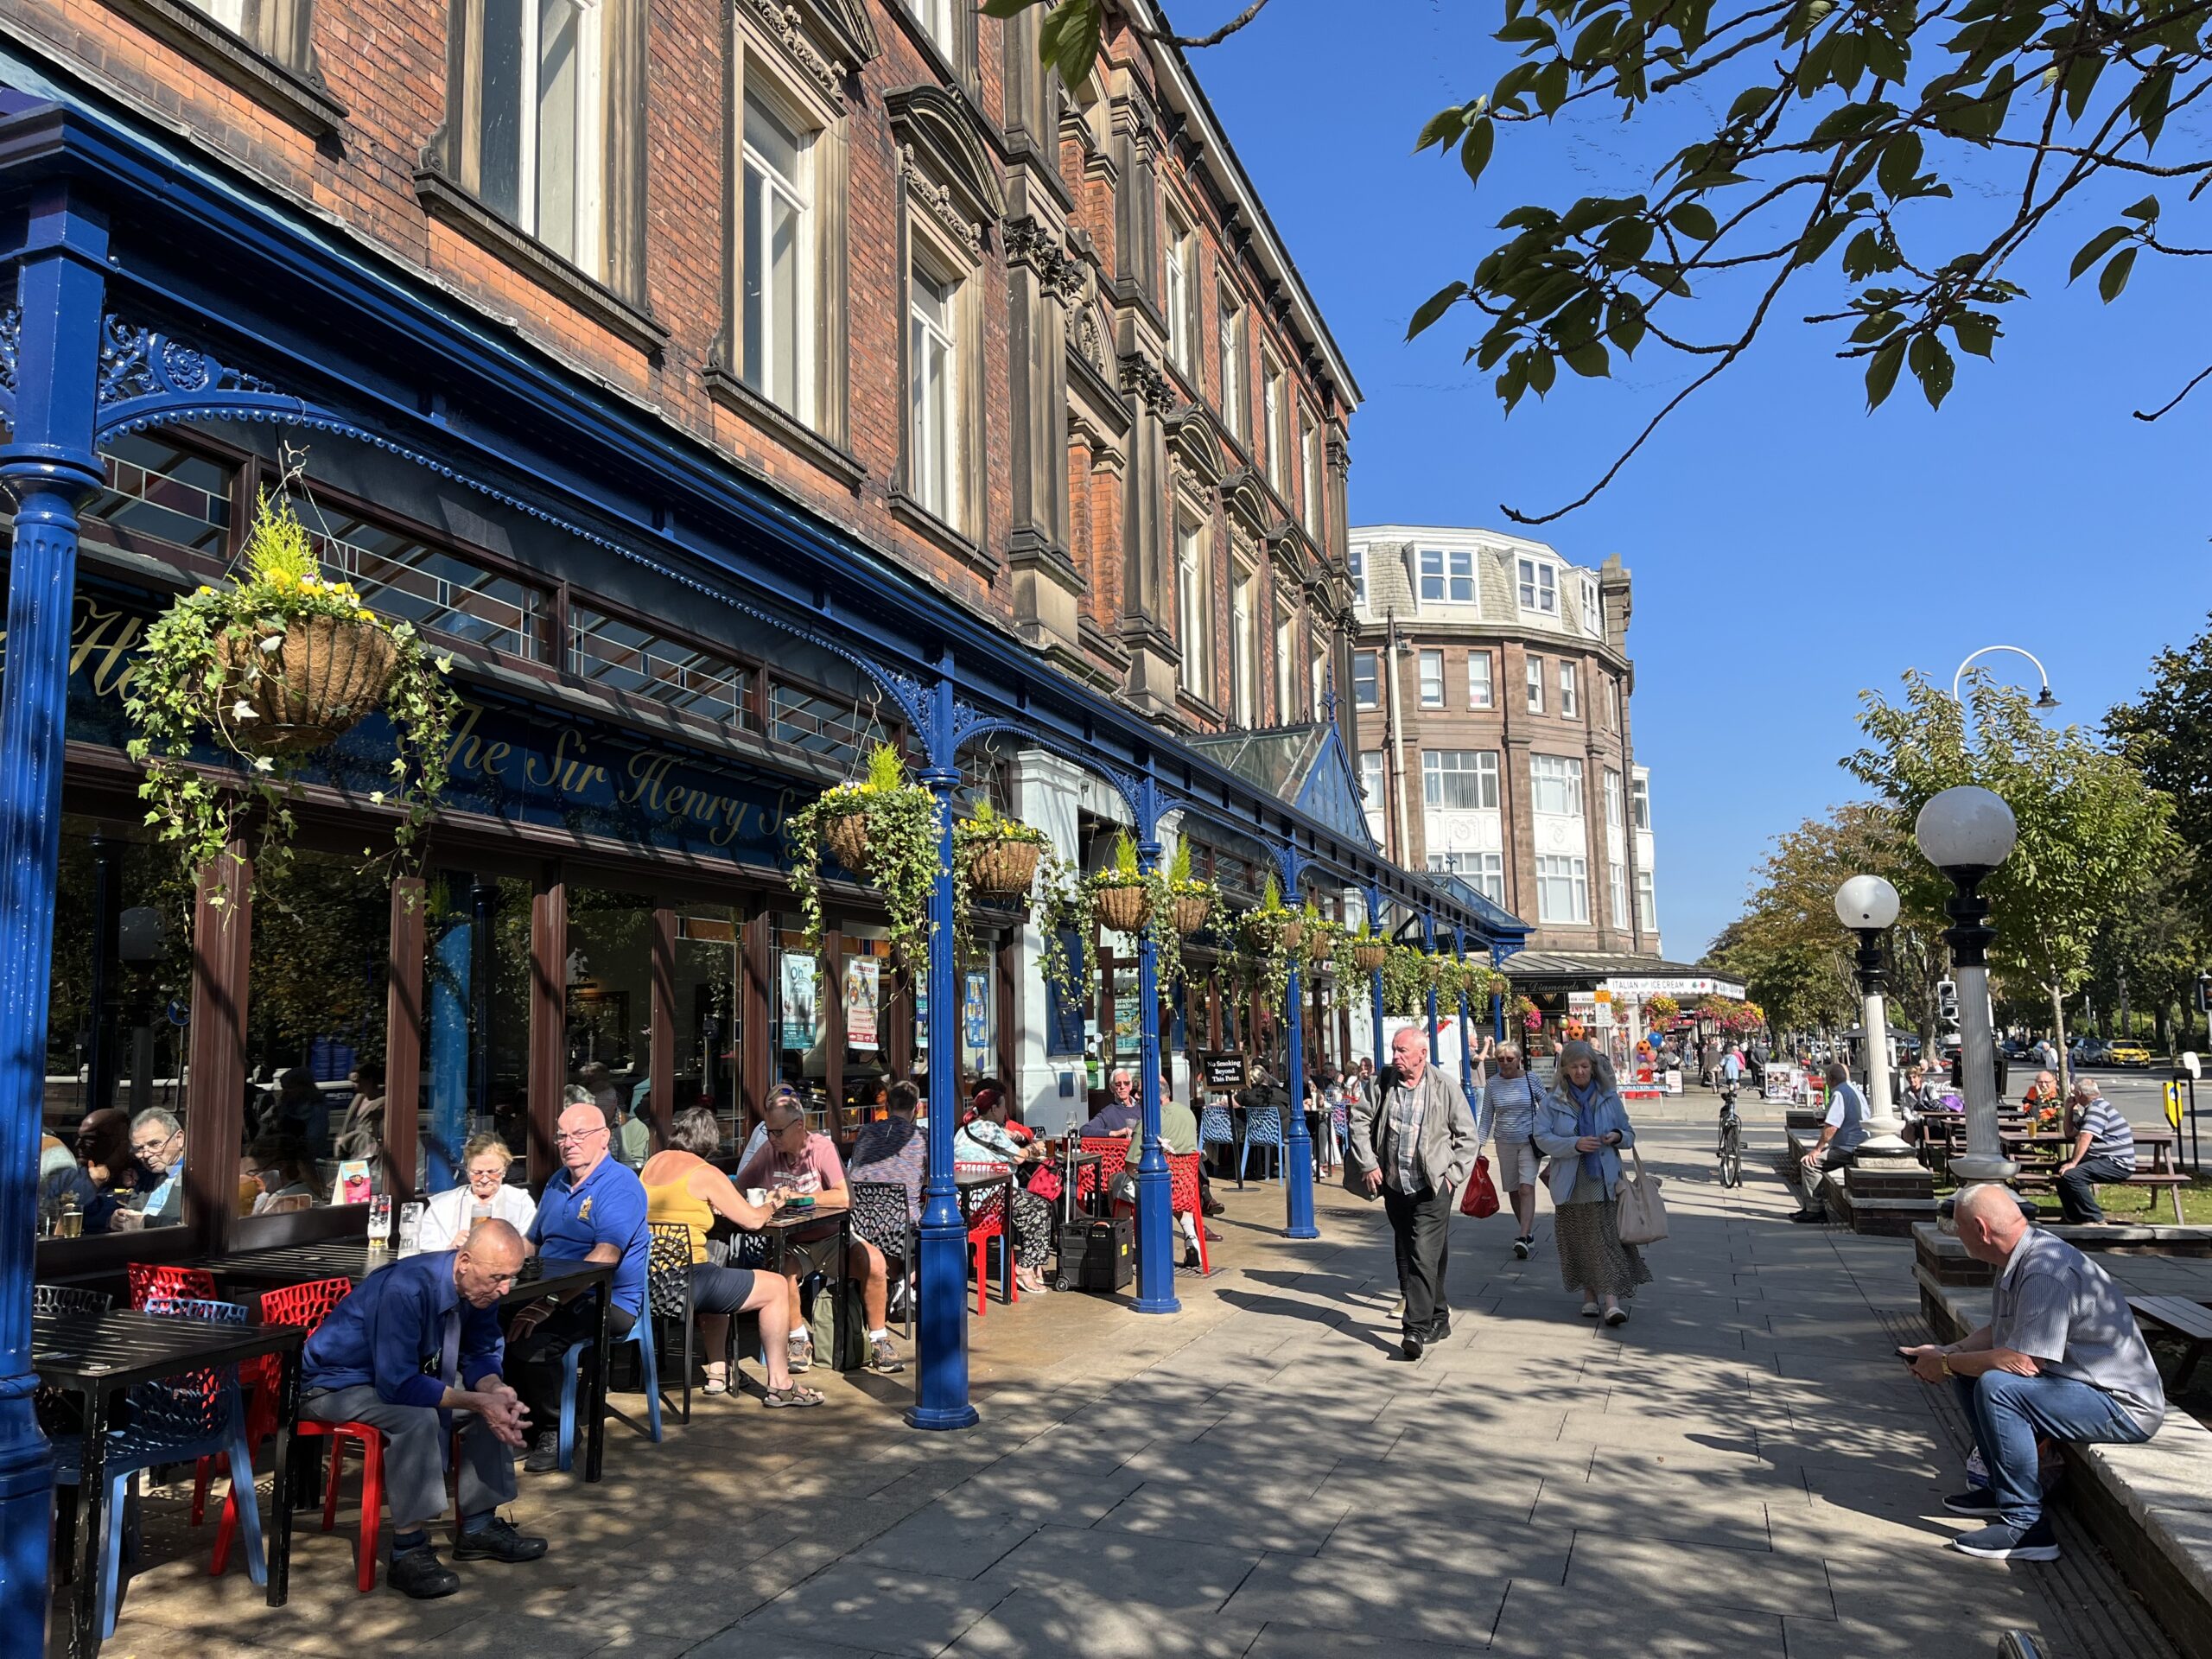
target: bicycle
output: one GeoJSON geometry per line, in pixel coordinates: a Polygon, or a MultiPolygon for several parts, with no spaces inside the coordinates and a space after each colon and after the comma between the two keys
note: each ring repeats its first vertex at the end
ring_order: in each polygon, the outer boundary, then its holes
{"type": "Polygon", "coordinates": [[[1736,1109],[1737,1086],[1724,1082],[1721,1090],[1722,1103],[1719,1120],[1717,1154],[1719,1179],[1724,1186],[1733,1188],[1742,1184],[1742,1144],[1741,1124],[1736,1109]]]}

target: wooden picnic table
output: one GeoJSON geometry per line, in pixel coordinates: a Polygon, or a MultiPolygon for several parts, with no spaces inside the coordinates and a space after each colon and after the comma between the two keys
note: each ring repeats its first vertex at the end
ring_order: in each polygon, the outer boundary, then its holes
{"type": "Polygon", "coordinates": [[[2177,1296],[2129,1297],[2129,1305],[2141,1324],[2148,1324],[2179,1337],[2187,1344],[2182,1364],[2173,1381],[2171,1392],[2177,1394],[2184,1390],[2207,1346],[2212,1344],[2212,1308],[2199,1301],[2177,1296]]]}

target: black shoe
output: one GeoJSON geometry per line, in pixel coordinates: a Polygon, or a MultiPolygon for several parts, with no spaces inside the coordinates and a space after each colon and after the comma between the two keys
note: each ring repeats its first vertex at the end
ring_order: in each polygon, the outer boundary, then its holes
{"type": "Polygon", "coordinates": [[[1218,1217],[1225,1211],[1225,1205],[1222,1201],[1210,1197],[1204,1200],[1201,1206],[1204,1216],[1210,1218],[1218,1217]]]}
{"type": "Polygon", "coordinates": [[[1951,1548],[1980,1559],[2050,1561],[2058,1560],[2062,1553],[2048,1516],[2039,1516],[2032,1525],[2022,1531],[1999,1521],[1979,1531],[1951,1539],[1951,1548]]]}
{"type": "Polygon", "coordinates": [[[1530,1256],[1534,1242],[1534,1236],[1522,1236],[1514,1241],[1513,1249],[1515,1255],[1517,1259],[1527,1259],[1530,1256]]]}
{"type": "Polygon", "coordinates": [[[556,1471],[559,1465],[557,1435],[549,1433],[540,1436],[532,1445],[524,1460],[523,1466],[526,1472],[540,1473],[556,1471]]]}
{"type": "Polygon", "coordinates": [[[1448,1315],[1440,1317],[1433,1322],[1424,1340],[1430,1344],[1440,1343],[1450,1336],[1452,1330],[1448,1315]]]}
{"type": "Polygon", "coordinates": [[[534,1560],[546,1554],[549,1541],[542,1537],[520,1534],[509,1521],[495,1516],[479,1529],[463,1531],[452,1550],[455,1560],[483,1560],[510,1563],[534,1560]]]}
{"type": "Polygon", "coordinates": [[[461,1577],[441,1561],[434,1548],[428,1544],[395,1554],[386,1577],[390,1587],[414,1599],[435,1599],[454,1594],[461,1586],[461,1577]]]}
{"type": "Polygon", "coordinates": [[[1409,1332],[1403,1335],[1402,1341],[1402,1351],[1403,1357],[1408,1362],[1416,1361],[1421,1357],[1424,1344],[1422,1338],[1409,1332]]]}
{"type": "Polygon", "coordinates": [[[1181,1265],[1185,1270],[1198,1270],[1201,1266],[1201,1257],[1199,1252],[1195,1246],[1186,1244],[1181,1265]]]}
{"type": "Polygon", "coordinates": [[[1946,1497],[1942,1500],[1943,1509],[1953,1514],[1972,1516],[1989,1516],[1999,1514],[2000,1507],[1993,1491],[1989,1487],[1975,1486],[1960,1493],[1946,1497]]]}
{"type": "Polygon", "coordinates": [[[1824,1211],[1801,1211],[1792,1213],[1789,1218],[1793,1224],[1825,1224],[1829,1218],[1824,1211]]]}

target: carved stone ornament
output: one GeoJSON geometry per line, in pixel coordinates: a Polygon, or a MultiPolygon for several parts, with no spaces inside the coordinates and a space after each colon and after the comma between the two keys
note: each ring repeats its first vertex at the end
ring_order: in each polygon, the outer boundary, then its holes
{"type": "Polygon", "coordinates": [[[849,70],[844,62],[824,58],[807,35],[801,14],[795,6],[777,4],[775,0],[751,0],[751,7],[768,35],[780,45],[787,57],[821,87],[842,109],[843,86],[849,70]]]}
{"type": "Polygon", "coordinates": [[[1077,353],[1090,367],[1103,376],[1108,372],[1103,334],[1095,313],[1087,308],[1071,315],[1070,328],[1077,353]]]}
{"type": "Polygon", "coordinates": [[[1150,405],[1155,413],[1165,414],[1173,406],[1174,392],[1163,371],[1141,354],[1134,353],[1119,358],[1118,378],[1122,391],[1135,401],[1150,405]]]}
{"type": "Polygon", "coordinates": [[[1035,272],[1041,289],[1065,302],[1081,290],[1083,278],[1077,262],[1064,249],[1059,238],[1049,225],[1029,215],[1006,222],[1001,232],[1008,264],[1025,267],[1035,272]]]}
{"type": "Polygon", "coordinates": [[[912,196],[975,259],[981,259],[982,250],[982,228],[965,216],[956,204],[951,189],[931,178],[918,161],[913,146],[903,143],[899,149],[901,173],[912,196]]]}

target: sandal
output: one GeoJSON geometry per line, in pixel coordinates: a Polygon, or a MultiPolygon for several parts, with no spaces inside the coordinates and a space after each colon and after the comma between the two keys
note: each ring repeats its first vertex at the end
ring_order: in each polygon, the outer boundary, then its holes
{"type": "Polygon", "coordinates": [[[717,1396],[727,1395],[730,1390],[723,1365],[708,1366],[702,1390],[702,1395],[717,1396]]]}
{"type": "Polygon", "coordinates": [[[795,1382],[784,1389],[768,1389],[764,1391],[763,1404],[766,1408],[801,1408],[821,1406],[824,1401],[824,1396],[820,1390],[795,1382]]]}

